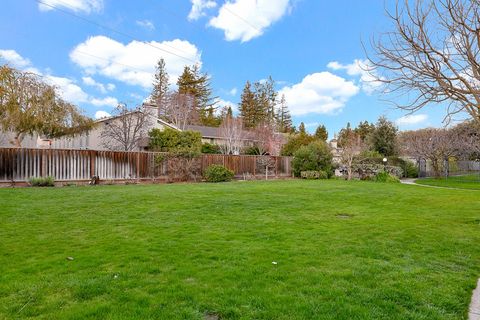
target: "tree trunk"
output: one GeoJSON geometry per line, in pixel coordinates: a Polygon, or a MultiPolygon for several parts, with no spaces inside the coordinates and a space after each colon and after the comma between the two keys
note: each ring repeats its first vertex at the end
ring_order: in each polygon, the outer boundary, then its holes
{"type": "Polygon", "coordinates": [[[24,140],[25,134],[23,133],[18,133],[20,134],[16,134],[12,143],[14,146],[19,148],[22,147],[22,141],[24,140]]]}

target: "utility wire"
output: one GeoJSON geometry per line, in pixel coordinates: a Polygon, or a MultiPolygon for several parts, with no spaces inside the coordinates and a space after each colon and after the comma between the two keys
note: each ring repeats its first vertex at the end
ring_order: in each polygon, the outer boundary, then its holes
{"type": "MultiPolygon", "coordinates": [[[[132,40],[139,41],[135,37],[131,35],[126,33],[101,24],[76,14],[53,5],[47,3],[41,0],[34,0],[37,2],[58,11],[71,16],[88,23],[96,26],[103,29],[108,30],[112,32],[128,38],[132,40]]],[[[147,45],[156,49],[178,57],[191,62],[196,63],[198,62],[191,59],[162,48],[151,43],[146,41],[140,41],[147,45]]],[[[162,45],[172,48],[172,49],[186,53],[186,52],[174,47],[164,43],[162,45]]],[[[73,9],[73,8],[69,6],[65,3],[61,1],[58,1],[68,8],[73,9]]]]}

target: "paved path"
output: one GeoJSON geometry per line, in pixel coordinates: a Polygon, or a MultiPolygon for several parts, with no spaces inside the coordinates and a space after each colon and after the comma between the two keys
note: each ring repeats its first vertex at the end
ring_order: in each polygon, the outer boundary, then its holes
{"type": "Polygon", "coordinates": [[[480,320],[480,278],[479,280],[476,289],[473,291],[472,298],[469,309],[469,320],[480,320]]]}
{"type": "Polygon", "coordinates": [[[471,191],[480,191],[480,190],[472,189],[461,188],[451,187],[435,186],[431,185],[419,184],[414,181],[418,179],[401,179],[400,181],[402,184],[418,186],[423,187],[434,188],[441,189],[460,190],[466,191],[464,190],[471,191]]]}

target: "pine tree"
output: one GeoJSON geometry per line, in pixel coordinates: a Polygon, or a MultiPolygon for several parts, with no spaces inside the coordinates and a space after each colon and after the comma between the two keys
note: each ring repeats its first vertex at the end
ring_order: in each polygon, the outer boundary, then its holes
{"type": "Polygon", "coordinates": [[[166,69],[166,63],[162,57],[158,62],[156,68],[155,79],[154,79],[152,92],[150,98],[150,103],[156,105],[158,108],[158,116],[161,118],[165,118],[165,108],[169,87],[169,76],[166,69]]]}
{"type": "Polygon", "coordinates": [[[325,126],[323,125],[319,125],[321,126],[318,126],[315,132],[315,137],[321,140],[322,141],[326,141],[328,138],[328,132],[325,126]]]}
{"type": "Polygon", "coordinates": [[[306,135],[306,130],[304,122],[301,122],[299,126],[299,133],[305,135],[306,135]]]}
{"type": "Polygon", "coordinates": [[[291,116],[288,107],[286,100],[284,95],[282,95],[279,106],[278,110],[276,113],[277,130],[280,132],[285,133],[289,133],[294,131],[293,129],[291,116]]]}
{"type": "Polygon", "coordinates": [[[275,109],[277,100],[277,93],[275,90],[275,83],[271,76],[265,81],[257,82],[254,85],[255,88],[256,112],[257,113],[256,118],[257,123],[265,123],[274,124],[276,115],[275,109]]]}
{"type": "Polygon", "coordinates": [[[179,93],[182,94],[191,95],[194,99],[195,105],[200,116],[200,124],[211,126],[218,126],[220,118],[215,115],[215,105],[214,98],[212,98],[212,91],[210,81],[210,77],[205,73],[201,73],[198,64],[192,67],[186,65],[182,74],[178,79],[177,84],[179,93]]]}
{"type": "Polygon", "coordinates": [[[251,85],[249,81],[247,81],[241,95],[241,101],[239,106],[240,116],[242,118],[243,122],[245,128],[255,128],[258,123],[257,114],[257,104],[255,94],[252,90],[251,85]]]}

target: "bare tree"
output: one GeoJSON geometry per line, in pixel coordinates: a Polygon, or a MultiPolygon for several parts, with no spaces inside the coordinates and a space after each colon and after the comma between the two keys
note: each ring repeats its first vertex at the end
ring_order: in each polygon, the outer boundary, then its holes
{"type": "Polygon", "coordinates": [[[461,155],[464,144],[463,138],[452,131],[445,129],[428,128],[414,131],[407,131],[402,133],[400,139],[402,148],[404,154],[412,157],[418,160],[422,159],[429,160],[431,163],[435,176],[439,177],[441,175],[443,167],[443,163],[451,157],[461,155]]]}
{"type": "Polygon", "coordinates": [[[260,155],[268,154],[276,156],[280,154],[282,146],[286,143],[286,139],[284,135],[276,131],[274,125],[270,123],[265,122],[258,125],[252,132],[253,139],[254,139],[259,150],[260,155]]]}
{"type": "Polygon", "coordinates": [[[199,114],[195,103],[195,99],[193,95],[189,94],[185,94],[176,92],[173,92],[168,95],[167,101],[164,107],[165,109],[165,118],[179,129],[184,130],[187,125],[198,122],[199,114]]]}
{"type": "Polygon", "coordinates": [[[397,107],[412,112],[422,109],[425,105],[442,103],[447,106],[446,121],[459,112],[467,112],[476,122],[480,124],[480,2],[476,0],[437,0],[415,1],[401,0],[397,2],[395,11],[388,14],[394,25],[395,30],[382,34],[371,42],[376,54],[370,57],[368,69],[375,80],[385,85],[384,92],[390,94],[393,102],[397,107]],[[397,96],[410,97],[410,101],[404,104],[397,103],[397,96]]]}
{"type": "Polygon", "coordinates": [[[340,161],[342,165],[344,165],[347,171],[347,180],[351,180],[353,175],[353,167],[355,163],[359,160],[358,155],[363,151],[367,149],[367,147],[363,140],[362,140],[360,135],[356,134],[353,130],[345,131],[345,132],[342,138],[343,147],[340,156],[340,161]]]}
{"type": "Polygon", "coordinates": [[[116,150],[131,151],[137,148],[141,140],[145,139],[148,135],[149,126],[151,125],[150,114],[148,110],[144,108],[129,109],[125,104],[119,104],[116,108],[114,115],[111,119],[104,121],[105,125],[100,135],[104,148],[111,150],[116,150]]]}
{"type": "Polygon", "coordinates": [[[218,128],[219,136],[223,138],[224,142],[221,146],[221,149],[224,154],[240,154],[241,149],[244,147],[244,143],[246,138],[246,133],[243,129],[243,124],[241,119],[227,116],[223,121],[220,127],[218,128]]]}

